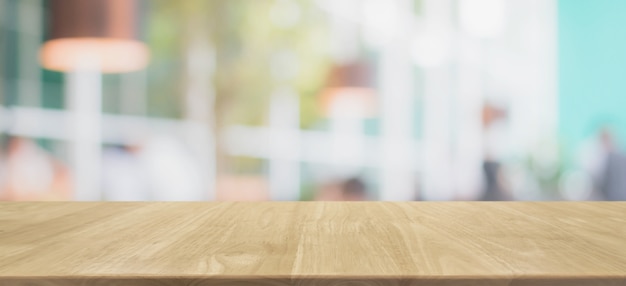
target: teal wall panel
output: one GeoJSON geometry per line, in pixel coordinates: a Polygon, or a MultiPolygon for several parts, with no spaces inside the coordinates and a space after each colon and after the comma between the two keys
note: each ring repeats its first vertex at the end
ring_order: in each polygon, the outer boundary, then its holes
{"type": "Polygon", "coordinates": [[[567,146],[575,148],[586,139],[593,135],[599,126],[606,123],[611,123],[622,143],[626,134],[626,0],[559,0],[559,91],[559,131],[567,146]]]}

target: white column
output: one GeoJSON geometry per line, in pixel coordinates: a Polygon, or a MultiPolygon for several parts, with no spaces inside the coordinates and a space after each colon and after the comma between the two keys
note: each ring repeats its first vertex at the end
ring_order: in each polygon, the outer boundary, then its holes
{"type": "Polygon", "coordinates": [[[536,66],[537,70],[542,71],[541,75],[538,75],[541,81],[542,90],[540,91],[536,102],[538,106],[543,106],[542,112],[546,120],[544,123],[544,132],[556,136],[558,131],[558,111],[559,107],[558,74],[558,1],[554,0],[534,0],[530,2],[532,6],[537,12],[537,21],[532,23],[532,31],[540,32],[537,41],[532,41],[538,45],[533,48],[537,58],[536,66]]]}
{"type": "Polygon", "coordinates": [[[101,132],[101,101],[102,91],[101,74],[93,69],[86,68],[66,73],[66,98],[71,114],[68,124],[71,139],[71,160],[73,169],[74,189],[74,199],[80,201],[93,201],[102,199],[101,188],[101,132]]]}
{"type": "Polygon", "coordinates": [[[189,123],[185,134],[192,151],[197,157],[202,176],[202,185],[205,187],[200,192],[197,197],[204,200],[213,200],[215,197],[216,175],[216,161],[215,122],[214,108],[215,96],[215,89],[212,83],[212,79],[215,71],[215,52],[206,38],[199,36],[193,39],[188,52],[187,65],[187,75],[188,79],[185,101],[185,113],[186,119],[189,123]]]}
{"type": "MultiPolygon", "coordinates": [[[[450,67],[445,63],[446,54],[440,54],[441,61],[438,65],[424,66],[423,71],[423,143],[422,192],[421,197],[425,200],[450,200],[454,198],[454,190],[453,185],[454,181],[453,162],[452,126],[453,114],[452,88],[451,81],[453,79],[450,67]]],[[[440,40],[438,49],[445,51],[448,47],[447,37],[451,37],[452,29],[452,3],[448,0],[425,0],[422,7],[424,24],[427,34],[438,35],[439,38],[425,39],[433,41],[440,40]]],[[[423,45],[436,44],[437,42],[432,43],[422,43],[423,45]]],[[[432,54],[437,55],[437,51],[433,49],[432,54]]]]}
{"type": "Polygon", "coordinates": [[[453,110],[456,115],[455,126],[457,139],[454,145],[455,161],[455,195],[457,199],[468,200],[475,199],[480,195],[482,184],[483,140],[482,111],[484,87],[481,67],[482,57],[480,42],[472,38],[461,36],[457,41],[458,63],[457,79],[454,83],[456,87],[456,99],[453,110]]]}
{"type": "MultiPolygon", "coordinates": [[[[331,155],[334,167],[333,172],[340,177],[349,177],[357,175],[365,164],[365,153],[364,128],[363,120],[364,116],[364,111],[358,109],[364,104],[358,101],[353,97],[337,94],[331,105],[329,122],[330,126],[329,135],[331,143],[331,155]]],[[[359,95],[364,97],[367,95],[359,95]]]]}
{"type": "Polygon", "coordinates": [[[516,11],[523,13],[525,21],[520,24],[520,50],[516,56],[520,62],[514,64],[516,72],[511,87],[513,93],[510,119],[514,150],[519,156],[536,148],[538,143],[556,135],[558,127],[558,105],[557,42],[558,38],[557,31],[557,11],[556,2],[552,0],[525,0],[513,2],[517,4],[516,11]]]}
{"type": "Polygon", "coordinates": [[[272,200],[284,201],[293,201],[299,199],[300,191],[300,164],[299,160],[300,154],[299,129],[299,102],[298,95],[293,89],[286,87],[277,89],[272,95],[270,100],[269,121],[269,126],[270,130],[269,139],[270,152],[269,161],[269,178],[271,197],[272,200]]]}
{"type": "Polygon", "coordinates": [[[411,38],[405,35],[412,35],[413,17],[413,1],[403,0],[386,2],[390,5],[394,5],[393,13],[397,20],[397,24],[394,35],[399,35],[390,38],[381,48],[379,68],[379,85],[381,108],[382,145],[381,188],[380,199],[387,201],[399,201],[412,200],[417,197],[417,184],[412,166],[418,158],[411,156],[417,147],[411,145],[414,128],[413,124],[415,89],[414,85],[415,79],[411,57],[411,38]]]}
{"type": "Polygon", "coordinates": [[[453,184],[454,180],[452,165],[453,161],[452,154],[452,132],[451,128],[452,114],[451,88],[450,81],[452,78],[448,68],[444,67],[425,68],[423,82],[424,86],[423,101],[423,158],[422,177],[422,199],[427,200],[450,200],[454,198],[453,184]]]}

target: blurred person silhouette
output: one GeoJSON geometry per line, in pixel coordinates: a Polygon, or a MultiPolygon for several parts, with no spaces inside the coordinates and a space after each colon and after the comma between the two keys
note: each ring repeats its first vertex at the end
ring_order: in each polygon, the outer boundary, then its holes
{"type": "Polygon", "coordinates": [[[607,126],[602,126],[598,131],[594,140],[586,145],[583,150],[583,163],[587,171],[593,177],[595,189],[591,198],[594,199],[600,198],[612,201],[622,201],[626,200],[626,156],[619,148],[614,132],[607,126]]]}
{"type": "Polygon", "coordinates": [[[364,181],[358,177],[354,177],[341,181],[337,181],[323,186],[316,197],[316,200],[321,201],[364,201],[368,200],[367,195],[367,187],[364,181]]]}
{"type": "Polygon", "coordinates": [[[505,142],[503,142],[503,125],[504,121],[507,117],[507,111],[503,108],[490,103],[485,103],[482,112],[482,119],[483,131],[485,140],[484,151],[484,157],[482,165],[483,179],[483,193],[479,200],[488,201],[498,201],[511,200],[512,198],[506,189],[505,184],[505,180],[499,160],[503,153],[502,148],[505,142]]]}
{"type": "Polygon", "coordinates": [[[112,146],[105,149],[103,155],[102,184],[104,199],[111,201],[144,201],[150,199],[149,188],[146,173],[136,153],[140,150],[140,146],[126,146],[120,145],[118,146],[112,146]]]}
{"type": "Polygon", "coordinates": [[[71,199],[71,182],[70,173],[66,167],[31,140],[30,139],[15,137],[9,137],[6,144],[2,188],[0,195],[0,199],[5,200],[67,200],[71,199]]]}

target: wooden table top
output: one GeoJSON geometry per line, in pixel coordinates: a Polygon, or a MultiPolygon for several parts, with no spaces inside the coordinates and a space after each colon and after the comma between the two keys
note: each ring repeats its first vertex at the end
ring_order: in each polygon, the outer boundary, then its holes
{"type": "Polygon", "coordinates": [[[223,203],[43,203],[0,203],[0,285],[255,285],[626,285],[626,203],[453,202],[439,203],[414,202],[410,203],[374,202],[353,203],[321,202],[223,203]]]}

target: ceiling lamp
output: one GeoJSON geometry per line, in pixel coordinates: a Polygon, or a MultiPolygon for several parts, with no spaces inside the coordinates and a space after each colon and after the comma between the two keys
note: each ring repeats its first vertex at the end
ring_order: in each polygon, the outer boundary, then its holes
{"type": "Polygon", "coordinates": [[[40,50],[40,58],[43,66],[48,69],[60,71],[69,71],[89,69],[104,73],[117,73],[135,71],[145,68],[149,60],[149,51],[145,44],[139,41],[140,28],[139,21],[141,9],[138,0],[50,0],[48,10],[48,39],[40,50]]]}
{"type": "Polygon", "coordinates": [[[322,95],[322,105],[325,112],[329,117],[354,117],[363,118],[372,117],[375,113],[377,104],[376,99],[376,93],[373,87],[371,70],[369,66],[362,62],[356,62],[337,66],[331,70],[327,86],[322,95]]]}

